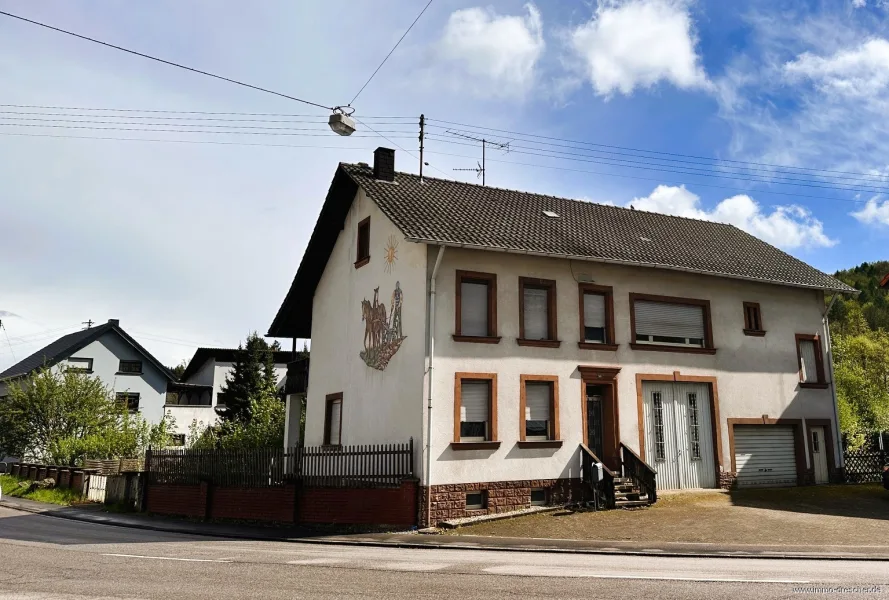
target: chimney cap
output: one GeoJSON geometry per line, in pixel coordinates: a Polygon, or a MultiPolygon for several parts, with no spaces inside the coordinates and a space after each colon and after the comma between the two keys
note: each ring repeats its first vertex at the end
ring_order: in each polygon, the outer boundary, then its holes
{"type": "Polygon", "coordinates": [[[119,319],[109,319],[107,323],[113,326],[118,326],[119,328],[119,319]]]}

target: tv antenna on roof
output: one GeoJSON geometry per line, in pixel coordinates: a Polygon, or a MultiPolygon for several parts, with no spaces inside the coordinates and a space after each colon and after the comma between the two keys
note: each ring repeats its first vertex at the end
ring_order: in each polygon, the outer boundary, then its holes
{"type": "Polygon", "coordinates": [[[485,186],[485,179],[486,165],[485,161],[486,153],[486,146],[490,145],[499,149],[509,152],[509,148],[510,142],[501,143],[488,140],[484,138],[479,138],[471,136],[452,130],[446,130],[447,134],[459,137],[481,143],[482,147],[482,158],[477,168],[461,169],[452,169],[455,171],[475,171],[482,179],[482,185],[485,186]]]}

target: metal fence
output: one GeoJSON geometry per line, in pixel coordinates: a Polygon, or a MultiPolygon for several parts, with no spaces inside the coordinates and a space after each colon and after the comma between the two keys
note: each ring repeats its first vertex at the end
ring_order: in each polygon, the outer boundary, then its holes
{"type": "Polygon", "coordinates": [[[882,468],[889,460],[889,432],[869,434],[864,443],[859,449],[853,451],[848,449],[848,440],[844,439],[844,453],[845,475],[846,481],[850,483],[867,483],[880,482],[882,477],[882,468]]]}
{"type": "Polygon", "coordinates": [[[398,487],[403,479],[413,477],[413,439],[406,443],[331,447],[308,447],[284,449],[265,449],[245,451],[169,449],[146,452],[145,462],[148,485],[165,484],[195,485],[203,482],[217,486],[234,487],[278,487],[290,482],[313,487],[398,487]]]}

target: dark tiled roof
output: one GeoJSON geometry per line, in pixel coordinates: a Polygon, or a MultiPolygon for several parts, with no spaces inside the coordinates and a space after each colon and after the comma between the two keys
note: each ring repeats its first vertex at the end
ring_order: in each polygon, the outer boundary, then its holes
{"type": "Polygon", "coordinates": [[[58,362],[67,358],[93,341],[110,331],[114,331],[130,344],[164,374],[169,380],[175,380],[173,374],[161,363],[143,347],[119,327],[115,321],[95,327],[68,334],[53,342],[0,373],[0,380],[8,379],[27,375],[33,371],[44,366],[51,366],[58,362]]]}
{"type": "MultiPolygon", "coordinates": [[[[237,348],[206,348],[202,347],[197,349],[179,380],[185,382],[188,378],[192,376],[211,358],[221,362],[235,362],[238,350],[237,348]]],[[[293,353],[289,351],[275,351],[274,356],[275,364],[285,364],[292,361],[293,353]]]]}
{"type": "Polygon", "coordinates": [[[296,276],[267,334],[273,337],[311,337],[312,297],[359,186],[411,241],[654,267],[793,286],[854,293],[853,288],[731,225],[608,206],[594,203],[432,178],[420,182],[417,175],[397,172],[395,182],[377,181],[372,168],[364,164],[339,164],[296,276]],[[544,211],[553,211],[558,217],[545,216],[544,211]]]}
{"type": "Polygon", "coordinates": [[[395,184],[374,179],[372,168],[344,163],[343,168],[410,240],[615,262],[681,270],[802,287],[851,292],[853,288],[731,225],[609,206],[587,202],[426,177],[421,185],[417,175],[397,173],[395,184]],[[544,210],[560,215],[555,218],[546,216],[544,210]]]}

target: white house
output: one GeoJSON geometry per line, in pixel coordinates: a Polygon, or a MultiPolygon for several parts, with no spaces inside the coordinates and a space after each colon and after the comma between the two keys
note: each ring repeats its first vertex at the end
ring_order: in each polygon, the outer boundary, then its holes
{"type": "Polygon", "coordinates": [[[120,327],[119,320],[111,319],[107,323],[66,335],[48,345],[0,373],[0,399],[5,395],[8,385],[44,366],[64,365],[69,369],[76,369],[98,378],[111,389],[118,401],[127,403],[132,412],[139,411],[150,423],[159,423],[163,417],[167,385],[176,378],[169,370],[120,327]]]}
{"type": "MultiPolygon", "coordinates": [[[[184,445],[192,423],[198,423],[201,428],[217,423],[219,419],[214,408],[225,405],[225,394],[222,390],[229,374],[232,370],[237,359],[238,349],[210,348],[198,348],[178,381],[170,384],[165,407],[166,413],[175,418],[176,428],[173,441],[178,445],[184,445]]],[[[279,389],[283,386],[287,375],[287,365],[291,360],[293,352],[277,351],[275,355],[275,374],[279,389]]]]}
{"type": "Polygon", "coordinates": [[[394,150],[379,148],[373,165],[340,163],[291,288],[267,335],[311,339],[305,444],[337,445],[417,441],[424,523],[578,496],[582,466],[600,461],[645,501],[655,490],[641,489],[651,476],[659,489],[820,483],[841,477],[842,462],[826,310],[832,298],[855,290],[733,226],[394,172],[394,150]]]}

